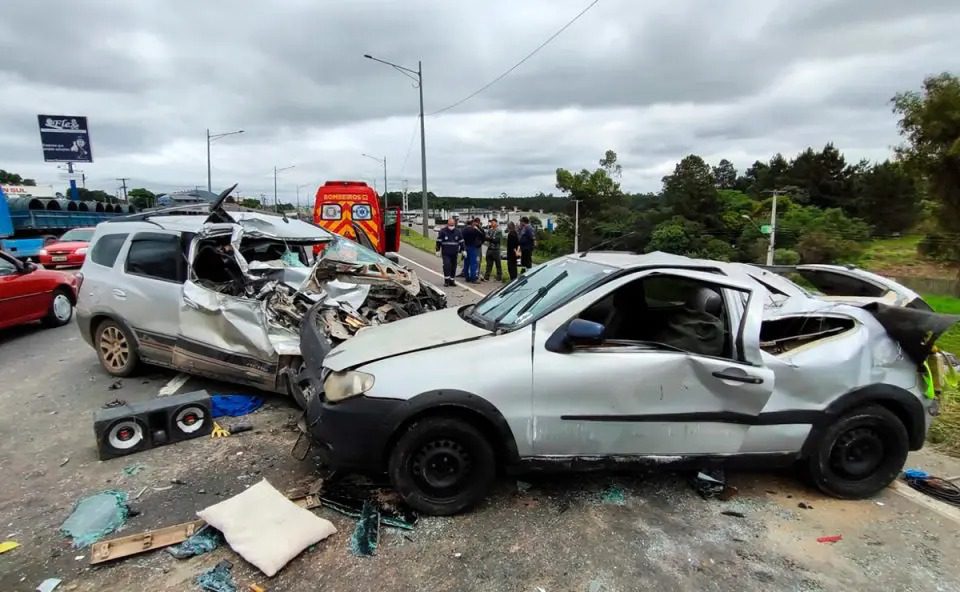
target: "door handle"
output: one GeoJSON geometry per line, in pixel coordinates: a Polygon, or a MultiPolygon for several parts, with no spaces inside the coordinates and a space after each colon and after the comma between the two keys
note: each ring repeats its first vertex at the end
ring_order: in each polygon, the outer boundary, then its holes
{"type": "Polygon", "coordinates": [[[126,292],[120,289],[114,288],[112,292],[114,296],[121,299],[125,299],[127,295],[126,292]]]}
{"type": "Polygon", "coordinates": [[[765,381],[761,378],[749,375],[742,371],[730,369],[722,371],[716,371],[711,374],[715,377],[723,380],[727,380],[751,384],[761,384],[765,381]]]}

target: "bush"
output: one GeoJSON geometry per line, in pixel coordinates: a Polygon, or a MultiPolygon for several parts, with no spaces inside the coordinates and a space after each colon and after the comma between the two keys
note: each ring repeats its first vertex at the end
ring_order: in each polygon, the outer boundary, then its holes
{"type": "Polygon", "coordinates": [[[934,231],[926,234],[916,247],[919,254],[929,258],[947,261],[953,261],[960,260],[960,246],[957,241],[950,240],[947,236],[939,232],[934,231]]]}
{"type": "Polygon", "coordinates": [[[803,263],[840,263],[855,260],[862,251],[861,245],[857,242],[822,232],[810,232],[800,239],[797,248],[803,263]]]}
{"type": "Polygon", "coordinates": [[[801,259],[800,255],[796,250],[780,248],[774,250],[774,264],[779,265],[796,265],[800,263],[801,259]]]}

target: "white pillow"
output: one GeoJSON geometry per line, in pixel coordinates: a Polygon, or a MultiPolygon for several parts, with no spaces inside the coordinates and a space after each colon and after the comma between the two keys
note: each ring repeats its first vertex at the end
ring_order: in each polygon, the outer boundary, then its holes
{"type": "Polygon", "coordinates": [[[337,532],[333,524],[294,504],[264,479],[240,494],[197,512],[198,517],[222,532],[231,548],[269,577],[273,576],[292,559],[309,546],[337,532]]]}

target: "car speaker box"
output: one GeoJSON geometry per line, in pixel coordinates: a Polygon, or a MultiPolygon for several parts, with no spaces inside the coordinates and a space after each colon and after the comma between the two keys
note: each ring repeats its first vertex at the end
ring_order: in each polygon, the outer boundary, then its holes
{"type": "Polygon", "coordinates": [[[132,403],[112,408],[97,410],[94,419],[94,429],[100,461],[122,456],[163,445],[210,434],[212,430],[211,402],[209,394],[204,390],[167,397],[159,398],[144,402],[132,403]]]}

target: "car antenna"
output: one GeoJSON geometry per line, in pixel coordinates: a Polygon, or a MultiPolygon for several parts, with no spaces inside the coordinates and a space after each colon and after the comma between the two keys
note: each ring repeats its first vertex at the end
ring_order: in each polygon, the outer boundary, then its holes
{"type": "Polygon", "coordinates": [[[590,252],[600,247],[605,246],[615,241],[629,237],[638,233],[635,231],[630,231],[630,232],[608,239],[590,247],[586,250],[580,253],[579,257],[582,258],[586,256],[590,252]]]}

